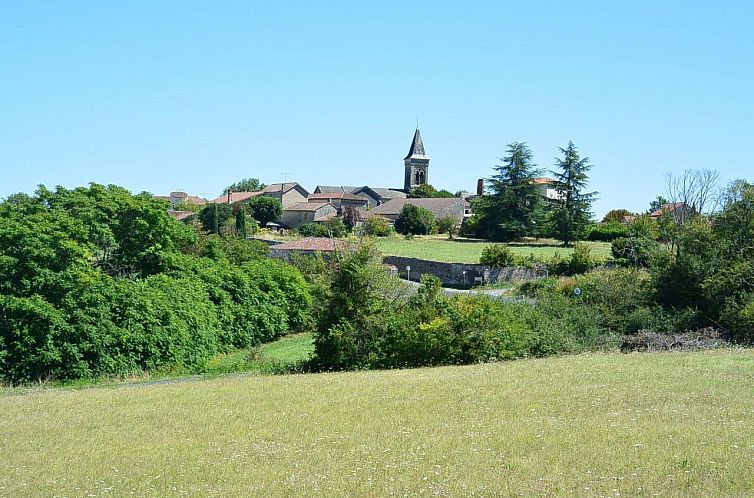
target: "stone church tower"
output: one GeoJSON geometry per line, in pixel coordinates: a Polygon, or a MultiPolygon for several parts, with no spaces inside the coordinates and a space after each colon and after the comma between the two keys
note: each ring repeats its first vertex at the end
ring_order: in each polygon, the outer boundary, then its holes
{"type": "Polygon", "coordinates": [[[408,155],[404,158],[405,170],[404,191],[407,193],[419,186],[428,183],[428,168],[430,159],[426,154],[419,129],[417,126],[408,155]]]}

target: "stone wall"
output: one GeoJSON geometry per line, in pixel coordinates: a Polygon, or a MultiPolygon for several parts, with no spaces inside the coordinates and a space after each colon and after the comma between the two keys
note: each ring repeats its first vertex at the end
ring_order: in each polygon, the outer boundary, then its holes
{"type": "Polygon", "coordinates": [[[383,258],[385,264],[394,265],[402,278],[407,278],[407,272],[411,281],[419,281],[422,274],[430,274],[440,278],[445,286],[466,287],[480,284],[479,277],[482,284],[491,284],[529,280],[547,277],[547,269],[542,265],[533,268],[519,267],[495,268],[479,264],[451,263],[438,262],[406,257],[388,256],[383,258]],[[407,266],[411,268],[410,272],[405,271],[407,266]]]}

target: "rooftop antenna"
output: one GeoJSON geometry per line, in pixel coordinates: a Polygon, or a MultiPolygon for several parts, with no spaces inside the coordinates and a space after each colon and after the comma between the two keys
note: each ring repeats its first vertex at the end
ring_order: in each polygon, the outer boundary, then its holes
{"type": "Polygon", "coordinates": [[[287,176],[293,174],[291,173],[283,172],[281,173],[284,177],[284,183],[287,183],[287,176]]]}

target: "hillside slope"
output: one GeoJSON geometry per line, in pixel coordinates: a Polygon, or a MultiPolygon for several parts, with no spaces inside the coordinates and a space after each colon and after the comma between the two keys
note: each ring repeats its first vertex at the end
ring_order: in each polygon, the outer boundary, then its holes
{"type": "Polygon", "coordinates": [[[251,376],[155,385],[73,390],[8,391],[0,397],[0,496],[76,495],[199,496],[374,495],[563,495],[596,496],[754,495],[754,350],[721,350],[695,353],[584,355],[483,365],[412,370],[267,377],[251,376]]]}

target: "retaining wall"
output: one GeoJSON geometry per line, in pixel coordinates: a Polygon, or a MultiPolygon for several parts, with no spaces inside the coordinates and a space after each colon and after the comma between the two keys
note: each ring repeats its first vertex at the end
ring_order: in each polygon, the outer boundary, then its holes
{"type": "Polygon", "coordinates": [[[450,263],[432,261],[413,258],[393,256],[384,256],[384,263],[396,266],[399,274],[403,279],[409,277],[413,281],[419,281],[422,274],[431,274],[441,279],[445,286],[468,287],[480,283],[478,279],[480,276],[483,284],[493,284],[506,282],[523,281],[547,277],[547,270],[544,265],[539,265],[534,268],[518,267],[495,268],[480,264],[450,263]],[[406,269],[407,265],[411,268],[409,273],[406,269]]]}

